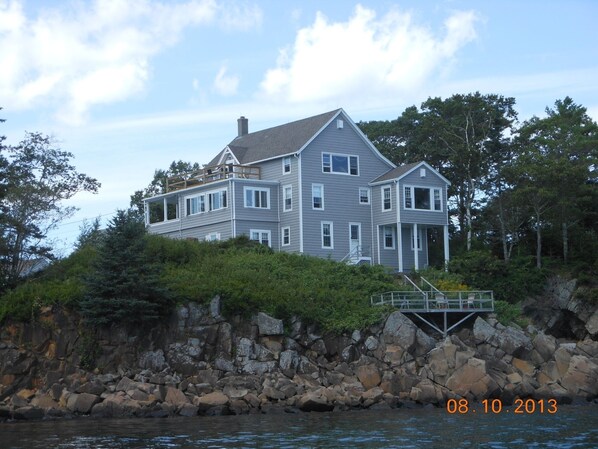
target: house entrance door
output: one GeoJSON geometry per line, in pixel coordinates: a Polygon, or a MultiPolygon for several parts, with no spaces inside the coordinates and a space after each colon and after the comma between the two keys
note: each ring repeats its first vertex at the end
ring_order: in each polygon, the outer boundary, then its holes
{"type": "Polygon", "coordinates": [[[349,223],[350,231],[350,258],[353,262],[357,262],[361,256],[361,223],[349,223]]]}

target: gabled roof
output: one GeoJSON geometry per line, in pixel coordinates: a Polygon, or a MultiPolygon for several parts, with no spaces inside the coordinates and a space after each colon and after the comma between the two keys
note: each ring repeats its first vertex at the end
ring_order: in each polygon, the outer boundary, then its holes
{"type": "MultiPolygon", "coordinates": [[[[237,137],[227,146],[234,154],[241,165],[270,159],[299,152],[323,127],[343,110],[337,109],[332,111],[259,131],[237,137]]],[[[207,165],[216,165],[223,150],[207,165]]]]}
{"type": "Polygon", "coordinates": [[[417,162],[395,167],[377,178],[370,182],[371,185],[393,180],[400,179],[419,167],[419,166],[423,165],[427,168],[432,171],[440,177],[445,182],[450,185],[451,183],[443,176],[426,162],[421,161],[417,162]]]}

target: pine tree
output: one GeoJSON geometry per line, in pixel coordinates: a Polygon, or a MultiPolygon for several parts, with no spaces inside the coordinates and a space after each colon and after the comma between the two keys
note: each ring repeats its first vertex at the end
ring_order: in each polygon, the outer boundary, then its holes
{"type": "Polygon", "coordinates": [[[172,304],[172,298],[168,291],[160,285],[158,266],[148,259],[145,251],[146,241],[144,224],[131,212],[120,210],[109,224],[98,251],[98,256],[92,274],[87,280],[87,293],[81,305],[84,318],[93,325],[128,324],[143,324],[155,322],[169,312],[172,304]]]}

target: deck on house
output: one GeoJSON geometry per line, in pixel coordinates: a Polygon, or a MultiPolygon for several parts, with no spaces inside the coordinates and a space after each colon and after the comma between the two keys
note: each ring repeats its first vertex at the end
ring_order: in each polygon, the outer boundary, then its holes
{"type": "Polygon", "coordinates": [[[222,164],[214,166],[205,167],[195,171],[168,177],[166,180],[166,191],[168,192],[197,186],[225,179],[234,178],[255,179],[259,180],[261,176],[259,167],[242,165],[226,164],[222,164]]]}
{"type": "Polygon", "coordinates": [[[468,290],[464,291],[441,291],[424,278],[420,276],[421,288],[407,276],[403,275],[405,283],[412,290],[393,291],[372,295],[370,299],[372,306],[388,305],[399,308],[402,313],[410,313],[445,336],[453,329],[477,313],[494,311],[494,300],[493,291],[468,290]],[[437,325],[431,317],[438,316],[437,314],[443,314],[443,324],[442,328],[437,325]],[[461,319],[449,325],[449,314],[461,319]],[[463,318],[456,313],[465,314],[463,318]],[[424,316],[421,314],[433,314],[424,316]]]}

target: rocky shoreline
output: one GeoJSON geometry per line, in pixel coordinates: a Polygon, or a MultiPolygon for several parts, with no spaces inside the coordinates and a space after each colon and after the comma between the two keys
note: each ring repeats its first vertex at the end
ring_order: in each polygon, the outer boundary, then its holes
{"type": "Polygon", "coordinates": [[[99,418],[120,417],[158,417],[389,408],[422,404],[444,405],[449,398],[466,398],[474,402],[489,398],[500,398],[509,405],[515,398],[556,399],[563,404],[578,400],[597,402],[598,393],[598,342],[588,338],[575,342],[560,341],[530,326],[526,329],[502,326],[492,316],[478,317],[453,335],[437,339],[426,333],[399,311],[392,312],[381,324],[343,335],[325,335],[296,319],[288,324],[262,313],[248,320],[237,317],[227,322],[220,314],[220,299],[215,297],[207,307],[192,303],[178,308],[168,323],[149,331],[128,332],[118,327],[91,333],[73,316],[60,309],[45,308],[34,324],[8,324],[0,330],[0,420],[69,418],[88,415],[99,418]],[[98,367],[92,370],[82,369],[92,362],[98,367]]]}

